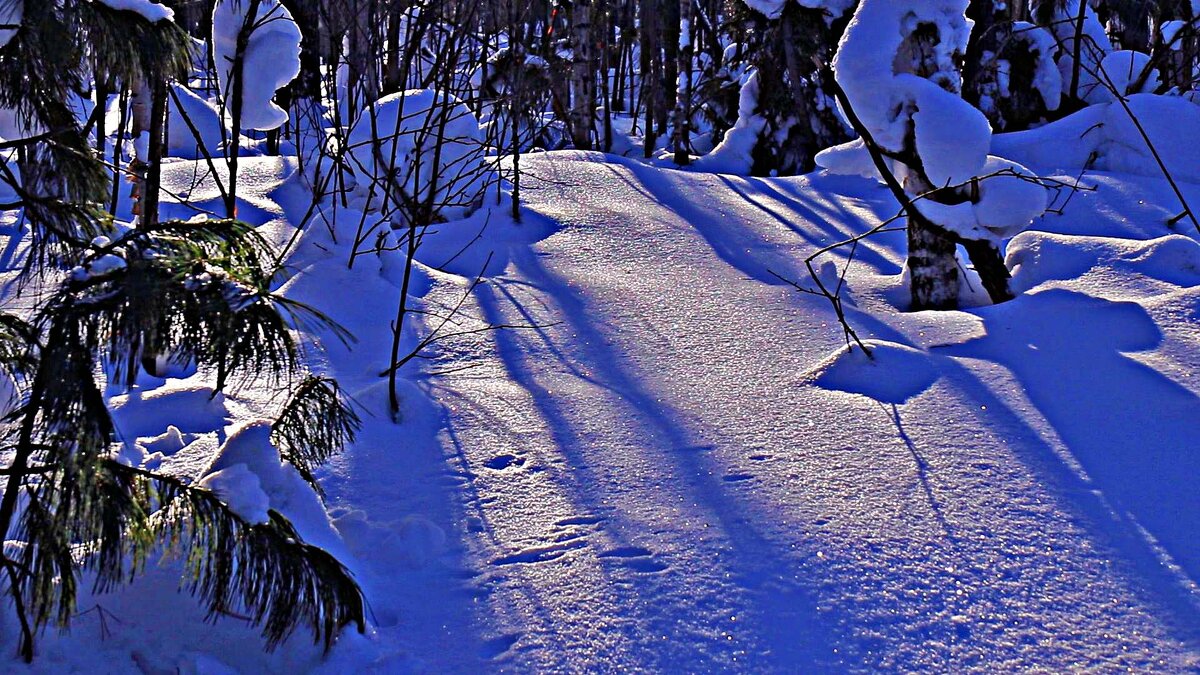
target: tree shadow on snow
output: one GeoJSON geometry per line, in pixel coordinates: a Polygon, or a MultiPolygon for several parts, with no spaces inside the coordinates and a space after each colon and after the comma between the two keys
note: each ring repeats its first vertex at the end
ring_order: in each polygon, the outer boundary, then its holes
{"type": "Polygon", "coordinates": [[[985,323],[986,335],[961,344],[937,349],[944,355],[990,360],[1009,368],[1087,474],[1118,511],[1126,512],[1165,548],[1193,581],[1200,579],[1200,495],[1194,482],[1200,471],[1200,397],[1154,369],[1124,354],[1156,347],[1163,340],[1158,328],[1142,307],[1134,303],[1110,301],[1066,290],[1050,290],[1025,296],[1009,304],[978,310],[985,323]]]}
{"type": "MultiPolygon", "coordinates": [[[[622,355],[611,344],[577,289],[548,270],[536,256],[525,251],[516,255],[515,263],[530,284],[519,284],[551,299],[572,339],[572,350],[555,344],[546,330],[496,333],[498,352],[511,379],[527,390],[549,428],[555,445],[571,468],[567,489],[585,512],[602,513],[615,522],[605,530],[622,548],[621,532],[637,532],[636,527],[621,524],[620,501],[613,499],[602,477],[609,448],[598,447],[590,441],[587,420],[576,420],[568,398],[556,394],[538,380],[536,367],[531,361],[539,351],[548,351],[570,374],[613,395],[614,415],[630,420],[645,445],[638,451],[671,468],[665,470],[688,495],[676,519],[713,523],[716,535],[728,541],[728,555],[708,562],[733,577],[747,590],[746,598],[704,598],[704,591],[727,593],[727,589],[704,589],[702,583],[686,594],[686,604],[666,610],[661,603],[682,601],[667,588],[685,588],[693,571],[673,564],[660,575],[643,575],[632,590],[634,604],[650,612],[652,625],[674,632],[679,624],[719,621],[721,617],[707,612],[697,615],[706,602],[737,603],[741,637],[755,639],[750,645],[713,639],[712,650],[764,649],[748,662],[790,668],[807,663],[810,668],[825,668],[833,638],[819,619],[804,589],[779,587],[776,580],[790,568],[777,555],[777,550],[753,525],[756,517],[738,500],[704,450],[677,420],[678,415],[622,365],[622,355]],[[544,341],[545,346],[532,346],[524,341],[544,341]]],[[[478,301],[488,321],[502,324],[513,310],[530,322],[534,315],[506,285],[509,281],[499,280],[477,290],[478,301]]],[[[666,667],[719,668],[723,661],[706,661],[712,655],[694,652],[689,644],[657,641],[652,647],[659,663],[666,667]]],[[[650,642],[654,635],[638,635],[637,639],[650,642]]]]}

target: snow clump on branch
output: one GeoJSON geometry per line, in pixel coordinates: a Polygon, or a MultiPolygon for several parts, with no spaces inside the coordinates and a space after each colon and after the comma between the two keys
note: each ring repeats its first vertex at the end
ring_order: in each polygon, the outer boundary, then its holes
{"type": "MultiPolygon", "coordinates": [[[[1022,165],[989,155],[992,131],[985,115],[960,97],[961,77],[957,65],[966,49],[973,23],[964,16],[967,0],[933,0],[921,4],[894,0],[863,0],[846,30],[833,64],[837,81],[873,140],[893,161],[893,169],[914,197],[937,188],[954,188],[956,204],[938,204],[929,199],[917,199],[920,211],[941,227],[967,239],[1003,240],[1023,230],[1046,208],[1046,191],[1022,165]]],[[[861,140],[821,152],[817,164],[835,173],[876,175],[861,140]]]]}
{"type": "Polygon", "coordinates": [[[272,101],[276,91],[290,83],[300,72],[300,57],[301,33],[289,11],[276,0],[218,0],[213,13],[213,55],[226,114],[230,115],[234,93],[231,89],[239,34],[247,24],[248,13],[255,8],[255,14],[249,17],[250,34],[243,58],[240,92],[242,99],[240,128],[266,131],[278,128],[288,120],[288,114],[272,101]]]}

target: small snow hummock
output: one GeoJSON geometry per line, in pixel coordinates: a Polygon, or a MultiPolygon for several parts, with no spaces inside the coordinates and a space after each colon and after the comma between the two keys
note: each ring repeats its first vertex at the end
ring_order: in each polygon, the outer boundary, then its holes
{"type": "MultiPolygon", "coordinates": [[[[300,72],[300,53],[301,33],[288,10],[276,0],[262,0],[258,6],[257,15],[251,18],[252,29],[244,57],[241,88],[242,106],[240,126],[244,129],[267,131],[277,128],[288,121],[288,114],[272,101],[276,91],[291,82],[300,72]]],[[[239,34],[245,24],[250,3],[239,0],[218,0],[213,12],[213,48],[220,89],[225,100],[227,115],[231,98],[230,85],[239,34]]]]}
{"type": "Polygon", "coordinates": [[[172,21],[174,17],[174,11],[166,6],[150,0],[96,0],[101,4],[116,10],[131,11],[139,14],[152,23],[160,21],[172,21]]]}
{"type": "Polygon", "coordinates": [[[480,162],[483,158],[484,140],[478,120],[471,111],[453,95],[423,89],[400,92],[381,98],[361,114],[348,136],[350,161],[362,189],[372,183],[390,193],[402,192],[409,198],[427,200],[431,190],[435,192],[432,203],[448,218],[460,217],[482,191],[483,183],[480,162]]]}
{"type": "Polygon", "coordinates": [[[928,353],[908,346],[883,340],[868,340],[864,343],[871,352],[869,357],[860,348],[847,346],[837,351],[807,374],[804,380],[823,389],[859,394],[887,404],[901,404],[925,391],[937,381],[939,373],[928,353]]]}

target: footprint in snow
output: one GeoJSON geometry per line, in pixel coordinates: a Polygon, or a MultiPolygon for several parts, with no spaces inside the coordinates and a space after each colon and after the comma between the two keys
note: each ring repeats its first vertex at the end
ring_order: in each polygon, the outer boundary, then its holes
{"type": "Polygon", "coordinates": [[[645,548],[633,546],[624,546],[615,548],[599,553],[598,557],[602,559],[615,559],[621,564],[637,572],[652,573],[665,570],[668,566],[653,557],[653,552],[645,548]]]}
{"type": "Polygon", "coordinates": [[[555,525],[562,527],[581,525],[594,525],[603,522],[603,517],[593,515],[570,516],[556,521],[555,525]]]}
{"type": "Polygon", "coordinates": [[[491,562],[495,566],[504,566],[520,564],[531,564],[547,562],[557,559],[569,552],[586,546],[586,542],[580,539],[570,540],[570,541],[552,544],[545,546],[528,548],[515,553],[498,557],[491,562]]]}
{"type": "Polygon", "coordinates": [[[510,651],[520,638],[520,634],[507,634],[491,639],[485,640],[479,651],[480,657],[484,659],[497,659],[510,651]]]}
{"type": "Polygon", "coordinates": [[[502,471],[511,467],[519,467],[524,465],[525,461],[524,459],[511,454],[502,454],[485,461],[485,466],[493,470],[502,471]]]}

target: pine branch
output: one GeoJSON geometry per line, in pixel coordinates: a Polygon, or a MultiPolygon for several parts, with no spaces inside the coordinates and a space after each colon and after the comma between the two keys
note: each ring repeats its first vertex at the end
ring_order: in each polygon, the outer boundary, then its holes
{"type": "Polygon", "coordinates": [[[362,425],[358,415],[342,397],[337,383],[331,379],[310,375],[296,390],[272,426],[271,441],[279,448],[282,459],[293,465],[318,494],[323,493],[313,474],[314,469],[345,449],[362,425]]]}

